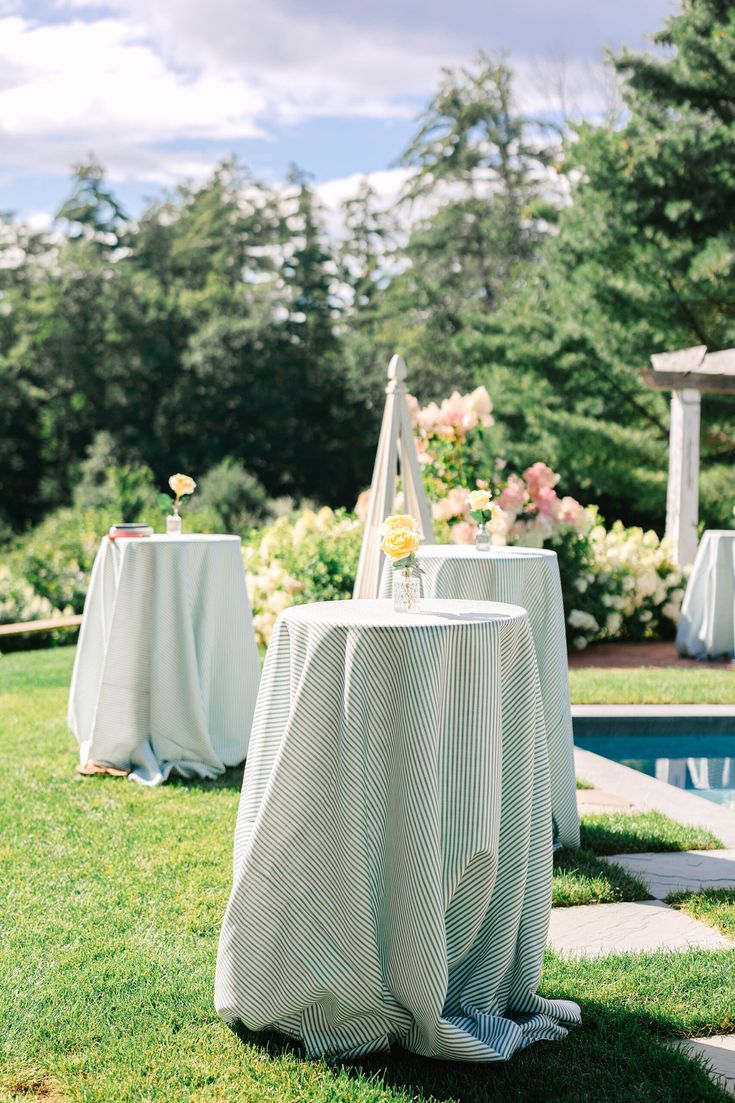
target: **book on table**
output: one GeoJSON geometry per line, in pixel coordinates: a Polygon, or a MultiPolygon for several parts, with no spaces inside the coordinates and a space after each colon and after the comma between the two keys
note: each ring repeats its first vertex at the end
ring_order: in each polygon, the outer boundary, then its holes
{"type": "Polygon", "coordinates": [[[109,535],[110,539],[117,539],[121,537],[135,538],[150,537],[155,533],[151,525],[140,523],[120,523],[112,526],[109,531],[109,535]]]}

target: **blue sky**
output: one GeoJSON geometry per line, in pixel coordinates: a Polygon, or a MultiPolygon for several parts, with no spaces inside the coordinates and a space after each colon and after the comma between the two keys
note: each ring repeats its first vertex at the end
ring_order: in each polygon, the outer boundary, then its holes
{"type": "Polygon", "coordinates": [[[507,50],[514,65],[519,106],[528,112],[557,111],[563,98],[569,112],[595,117],[611,94],[600,64],[605,48],[642,47],[675,7],[674,0],[378,0],[369,3],[340,0],[64,0],[28,3],[0,0],[0,209],[10,209],[41,223],[69,191],[69,167],[93,151],[106,166],[117,194],[134,214],[145,200],[184,178],[201,179],[221,157],[235,152],[260,178],[277,183],[293,161],[315,175],[328,202],[348,194],[358,174],[377,174],[378,185],[388,193],[397,174],[391,169],[414,129],[414,119],[435,86],[442,66],[466,63],[477,50],[507,50]]]}

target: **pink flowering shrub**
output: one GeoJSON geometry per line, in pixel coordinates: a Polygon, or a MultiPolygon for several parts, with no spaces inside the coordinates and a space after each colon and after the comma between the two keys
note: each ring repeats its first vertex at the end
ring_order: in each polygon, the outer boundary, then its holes
{"type": "Polygon", "coordinates": [[[488,461],[489,444],[484,431],[492,425],[492,403],[483,387],[467,395],[453,394],[447,401],[420,408],[414,399],[410,403],[417,439],[417,448],[432,509],[436,539],[462,544],[474,543],[476,528],[467,505],[467,490],[477,488],[492,489],[497,507],[489,528],[493,545],[549,546],[557,552],[565,604],[569,645],[579,649],[595,639],[630,638],[672,634],[679,615],[683,582],[682,573],[673,563],[670,547],[653,533],[643,535],[638,529],[625,530],[618,521],[609,532],[600,523],[595,506],[584,507],[574,497],[558,495],[559,475],[543,462],[535,462],[522,472],[505,474],[505,460],[488,461]]]}
{"type": "MultiPolygon", "coordinates": [[[[467,490],[475,488],[491,489],[500,508],[490,525],[491,540],[496,544],[522,544],[539,547],[553,538],[560,528],[582,532],[591,528],[594,518],[572,497],[559,498],[555,488],[561,477],[540,461],[527,468],[522,477],[514,473],[502,478],[505,461],[497,458],[485,478],[477,478],[487,464],[484,431],[494,424],[491,401],[485,387],[480,387],[466,396],[455,392],[439,405],[433,402],[422,408],[412,397],[409,404],[417,439],[417,450],[432,507],[432,514],[440,537],[458,543],[472,543],[476,528],[466,503],[467,490]]],[[[358,510],[363,508],[363,500],[358,502],[358,510]]]]}
{"type": "MultiPolygon", "coordinates": [[[[506,473],[504,459],[492,459],[492,441],[487,435],[493,424],[492,402],[482,386],[466,396],[456,392],[442,402],[421,408],[415,400],[410,401],[418,454],[433,515],[435,537],[439,542],[473,543],[476,529],[467,505],[468,489],[490,489],[499,508],[489,526],[493,543],[552,547],[558,555],[570,647],[581,648],[593,639],[636,638],[673,633],[682,598],[682,572],[672,564],[670,548],[654,534],[625,528],[618,522],[608,530],[600,523],[596,509],[559,493],[560,476],[543,462],[536,462],[520,473],[506,473]]],[[[351,597],[369,499],[368,490],[359,495],[354,517],[342,510],[302,510],[249,534],[242,547],[258,643],[266,645],[278,613],[293,603],[351,597]]]]}

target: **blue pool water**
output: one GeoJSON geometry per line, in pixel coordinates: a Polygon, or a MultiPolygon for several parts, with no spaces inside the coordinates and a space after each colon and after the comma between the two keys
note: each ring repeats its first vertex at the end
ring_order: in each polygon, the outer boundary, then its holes
{"type": "Polygon", "coordinates": [[[735,810],[735,734],[663,734],[659,735],[591,734],[575,736],[576,745],[727,807],[735,810]]]}

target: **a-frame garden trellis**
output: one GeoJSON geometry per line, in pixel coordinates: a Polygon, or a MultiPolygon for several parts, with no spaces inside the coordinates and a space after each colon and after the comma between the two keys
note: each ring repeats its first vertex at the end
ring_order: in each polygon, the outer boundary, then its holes
{"type": "Polygon", "coordinates": [[[369,504],[353,596],[357,599],[374,598],[378,596],[383,555],[380,549],[380,529],[384,519],[394,513],[399,470],[402,484],[404,511],[417,517],[425,542],[434,543],[431,511],[426,495],[416,450],[407,400],[406,367],[402,357],[394,355],[389,364],[385,406],[373,474],[369,504]]]}

